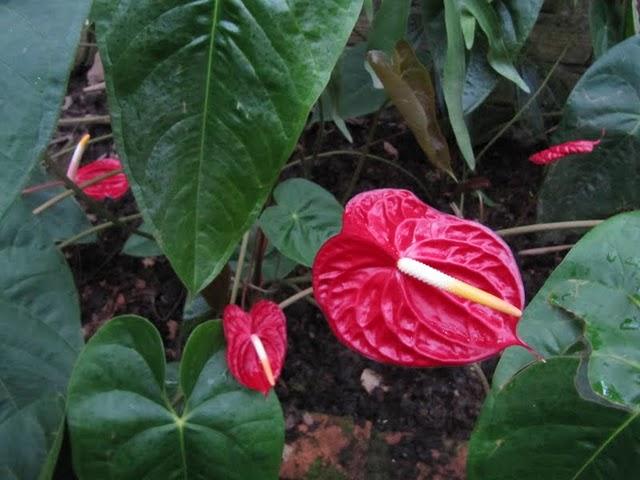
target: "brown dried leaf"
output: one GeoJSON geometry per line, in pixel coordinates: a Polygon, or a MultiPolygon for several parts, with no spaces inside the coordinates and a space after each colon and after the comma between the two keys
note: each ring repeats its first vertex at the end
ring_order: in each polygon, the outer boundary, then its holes
{"type": "Polygon", "coordinates": [[[393,59],[389,60],[386,54],[380,51],[371,51],[367,54],[369,63],[384,86],[385,90],[406,121],[416,138],[419,144],[433,165],[455,178],[451,165],[451,159],[448,145],[437,121],[435,97],[435,91],[429,73],[416,56],[410,45],[405,41],[401,41],[396,44],[393,59]]]}

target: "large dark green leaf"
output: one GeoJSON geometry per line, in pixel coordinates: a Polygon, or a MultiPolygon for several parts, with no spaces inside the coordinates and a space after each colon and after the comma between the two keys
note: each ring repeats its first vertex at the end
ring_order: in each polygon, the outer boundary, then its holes
{"type": "Polygon", "coordinates": [[[75,471],[81,480],[117,479],[122,480],[166,480],[180,478],[258,480],[277,479],[284,438],[284,422],[277,398],[272,394],[267,398],[243,388],[234,381],[226,367],[223,332],[219,321],[211,321],[196,327],[186,346],[180,368],[180,386],[185,398],[184,411],[178,412],[171,405],[165,391],[165,362],[162,341],[156,329],[147,321],[138,317],[120,317],[110,321],[92,338],[78,360],[69,388],[68,415],[75,471]]]}
{"type": "Polygon", "coordinates": [[[448,144],[438,124],[435,93],[430,74],[422,64],[409,44],[403,40],[396,45],[392,61],[382,51],[369,51],[368,61],[380,80],[393,103],[403,116],[419,144],[432,164],[454,177],[448,144]]]}
{"type": "Polygon", "coordinates": [[[87,0],[4,0],[0,2],[0,103],[2,121],[0,131],[0,216],[9,207],[24,185],[31,170],[46,147],[54,129],[83,23],[86,18],[91,1],[87,0]]]}
{"type": "Polygon", "coordinates": [[[640,174],[640,62],[636,61],[640,56],[640,36],[636,35],[615,46],[594,63],[579,81],[567,101],[558,141],[581,139],[596,139],[605,133],[602,143],[593,153],[564,159],[551,166],[541,191],[538,209],[539,218],[546,221],[573,219],[601,218],[625,209],[640,207],[640,190],[636,184],[640,174]]]}
{"type": "Polygon", "coordinates": [[[277,205],[267,208],[260,218],[260,225],[270,242],[285,256],[297,262],[307,266],[311,266],[320,247],[328,238],[338,233],[341,228],[343,208],[333,195],[318,185],[304,179],[297,178],[288,180],[278,185],[274,192],[274,199],[277,205]]]}
{"type": "Polygon", "coordinates": [[[556,287],[550,297],[550,303],[568,312],[584,323],[584,336],[589,345],[589,353],[587,370],[589,382],[596,393],[610,401],[632,409],[640,409],[640,382],[632,380],[640,377],[640,254],[620,259],[616,253],[616,257],[614,261],[630,272],[628,276],[631,281],[626,285],[607,285],[596,281],[582,280],[567,280],[556,287]]]}
{"type": "Polygon", "coordinates": [[[64,426],[64,397],[73,365],[82,344],[78,301],[72,276],[63,257],[55,248],[50,238],[19,199],[0,220],[0,346],[0,466],[0,478],[25,480],[50,478],[57,456],[64,426]]]}
{"type": "Polygon", "coordinates": [[[323,2],[304,0],[215,0],[186,2],[182,0],[97,0],[94,8],[116,139],[137,199],[161,247],[191,292],[199,291],[221,271],[239,239],[256,218],[302,130],[309,111],[327,83],[362,6],[362,0],[330,0],[323,2]]]}
{"type": "MultiPolygon", "coordinates": [[[[575,344],[582,332],[583,325],[571,315],[551,304],[549,300],[555,290],[559,288],[568,280],[589,281],[613,290],[634,293],[638,291],[640,274],[640,255],[637,248],[640,243],[640,211],[616,216],[586,234],[568,254],[560,265],[555,269],[539,292],[527,307],[519,324],[518,332],[521,338],[546,358],[564,354],[575,344]]],[[[505,384],[516,372],[533,359],[530,353],[519,347],[514,347],[504,352],[494,375],[494,386],[499,387],[505,384]]]]}
{"type": "Polygon", "coordinates": [[[582,399],[573,383],[579,360],[575,358],[561,357],[532,366],[516,376],[503,388],[492,393],[485,404],[470,443],[467,472],[469,480],[589,480],[593,479],[628,480],[640,469],[640,411],[630,412],[582,399]]]}

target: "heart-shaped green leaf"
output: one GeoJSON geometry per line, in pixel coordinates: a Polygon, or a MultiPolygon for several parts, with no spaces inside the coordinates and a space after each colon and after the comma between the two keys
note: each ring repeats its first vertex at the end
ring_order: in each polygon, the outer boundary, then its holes
{"type": "MultiPolygon", "coordinates": [[[[616,291],[621,291],[633,294],[638,292],[640,274],[638,248],[640,244],[640,212],[633,212],[613,217],[586,234],[566,256],[562,263],[554,270],[533,300],[529,303],[519,324],[518,333],[523,340],[545,357],[551,357],[564,354],[578,341],[583,329],[582,323],[561,309],[553,306],[550,302],[553,293],[568,280],[588,281],[616,291]]],[[[499,387],[505,384],[516,372],[533,359],[530,353],[520,348],[511,348],[504,353],[494,375],[494,386],[499,387]]],[[[624,322],[626,316],[619,321],[624,322]]],[[[556,293],[552,298],[558,298],[556,293]]]]}
{"type": "Polygon", "coordinates": [[[630,412],[583,399],[577,392],[574,381],[579,362],[578,358],[561,357],[531,366],[513,378],[503,389],[494,391],[485,404],[470,442],[467,473],[469,480],[541,480],[586,480],[590,479],[627,480],[633,477],[640,467],[640,411],[630,412]]]}
{"type": "Polygon", "coordinates": [[[30,210],[19,199],[0,220],[0,346],[0,455],[0,478],[27,480],[46,479],[51,477],[57,456],[64,427],[64,398],[69,377],[82,342],[78,301],[72,275],[62,255],[57,251],[48,235],[33,217],[30,210]]]}
{"type": "Polygon", "coordinates": [[[305,0],[210,0],[206,1],[96,0],[94,7],[99,43],[105,70],[115,137],[136,197],[154,234],[173,267],[192,293],[199,291],[221,271],[240,238],[258,216],[283,165],[293,149],[310,110],[327,83],[361,9],[363,0],[330,0],[316,3],[305,0]]]}
{"type": "Polygon", "coordinates": [[[604,134],[604,139],[593,153],[564,159],[551,166],[540,193],[538,216],[543,221],[597,218],[605,217],[624,209],[640,208],[640,191],[637,187],[637,180],[640,169],[640,62],[629,60],[640,58],[640,36],[636,35],[610,49],[591,66],[577,84],[567,101],[558,142],[579,139],[597,139],[604,134]]]}
{"type": "Polygon", "coordinates": [[[267,398],[238,386],[226,368],[224,335],[219,321],[206,322],[195,329],[186,345],[180,367],[180,386],[184,396],[184,406],[181,412],[174,408],[165,392],[165,360],[161,337],[153,325],[140,317],[117,317],[107,323],[89,342],[79,358],[69,386],[68,419],[72,445],[75,471],[81,480],[117,479],[122,480],[166,480],[179,478],[257,480],[277,479],[284,440],[284,423],[280,406],[274,393],[267,398]]]}
{"type": "Polygon", "coordinates": [[[274,192],[274,198],[276,205],[265,210],[260,218],[260,225],[267,237],[282,254],[306,266],[311,266],[319,248],[328,238],[338,233],[341,229],[343,208],[333,195],[318,185],[304,179],[297,178],[285,181],[278,185],[274,192]]]}
{"type": "Polygon", "coordinates": [[[0,216],[12,203],[28,179],[29,173],[46,147],[55,127],[81,29],[87,16],[91,2],[87,0],[5,0],[0,3],[0,104],[2,108],[2,123],[0,133],[0,216]]]}
{"type": "Polygon", "coordinates": [[[640,378],[640,255],[637,251],[635,255],[625,258],[616,257],[614,261],[623,269],[635,271],[635,275],[630,275],[631,282],[625,285],[608,285],[597,281],[581,280],[568,280],[555,287],[549,299],[550,303],[568,312],[583,322],[584,334],[590,348],[587,367],[589,382],[596,393],[610,401],[632,409],[640,409],[640,383],[632,379],[640,378]]]}

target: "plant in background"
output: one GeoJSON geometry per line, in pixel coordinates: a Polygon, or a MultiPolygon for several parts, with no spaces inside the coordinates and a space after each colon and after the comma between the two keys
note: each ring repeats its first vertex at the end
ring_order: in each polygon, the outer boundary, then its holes
{"type": "Polygon", "coordinates": [[[525,92],[528,88],[515,64],[540,10],[542,1],[422,0],[418,14],[408,0],[263,1],[94,0],[92,18],[105,70],[108,99],[118,158],[103,158],[79,165],[90,138],[83,135],[66,170],[46,156],[47,173],[36,166],[54,128],[72,56],[90,2],[9,0],[0,7],[0,103],[8,114],[0,130],[0,334],[3,346],[0,364],[0,472],[11,479],[52,479],[64,433],[68,429],[74,471],[79,479],[183,478],[258,480],[277,478],[283,450],[285,425],[279,399],[271,392],[283,370],[287,345],[285,308],[313,294],[337,338],[351,349],[378,362],[414,367],[470,365],[504,351],[469,448],[469,479],[552,478],[556,479],[625,478],[640,467],[640,394],[638,387],[640,304],[639,214],[617,215],[588,234],[575,246],[526,308],[521,275],[513,255],[499,235],[589,226],[601,221],[574,221],[582,217],[605,216],[638,203],[635,171],[638,137],[637,92],[639,45],[632,2],[615,2],[616,11],[594,0],[591,11],[593,36],[599,58],[582,78],[567,101],[557,144],[531,157],[544,164],[573,153],[585,154],[551,166],[540,195],[540,218],[567,218],[571,223],[517,227],[494,232],[481,224],[436,211],[407,190],[387,188],[360,193],[345,205],[310,179],[290,178],[273,187],[285,169],[319,158],[324,126],[320,125],[314,153],[285,166],[307,122],[332,120],[352,142],[345,119],[377,111],[361,150],[345,152],[360,158],[344,198],[350,197],[369,157],[394,168],[431,194],[421,179],[397,163],[371,154],[376,128],[388,99],[395,105],[431,163],[457,182],[455,170],[461,167],[439,114],[444,110],[466,165],[474,170],[476,158],[464,117],[482,103],[502,76],[525,92]],[[109,320],[83,347],[78,296],[70,270],[59,250],[115,225],[133,233],[123,251],[135,255],[165,255],[189,292],[181,333],[186,341],[179,365],[167,365],[162,338],[153,323],[130,314],[109,320]],[[130,186],[141,212],[118,218],[102,200],[123,198],[130,186]],[[361,42],[345,46],[363,6],[371,27],[361,42]],[[282,293],[273,286],[284,285],[296,293],[278,304],[265,299],[282,293]],[[605,32],[614,17],[625,22],[609,37],[605,32]],[[106,222],[90,226],[83,207],[106,222]],[[593,138],[605,128],[608,136],[599,140],[568,140],[593,138]]]}

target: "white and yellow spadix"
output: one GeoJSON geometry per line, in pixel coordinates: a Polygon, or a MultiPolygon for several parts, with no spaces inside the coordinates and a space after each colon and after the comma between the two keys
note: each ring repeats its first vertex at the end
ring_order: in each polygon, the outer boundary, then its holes
{"type": "Polygon", "coordinates": [[[397,267],[401,272],[418,280],[424,283],[451,293],[460,297],[509,315],[516,317],[522,316],[521,310],[496,296],[455,278],[419,261],[409,258],[403,257],[398,260],[397,267]]]}

